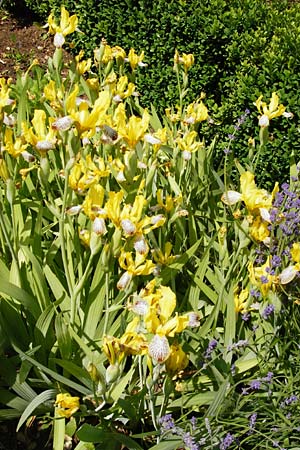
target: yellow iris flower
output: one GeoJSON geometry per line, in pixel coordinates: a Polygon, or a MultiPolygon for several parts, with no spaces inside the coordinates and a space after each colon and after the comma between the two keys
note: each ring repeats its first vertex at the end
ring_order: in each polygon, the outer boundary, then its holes
{"type": "Polygon", "coordinates": [[[262,266],[254,267],[252,262],[249,263],[248,267],[250,282],[255,286],[260,289],[263,296],[266,297],[271,288],[272,290],[277,282],[277,278],[275,275],[271,275],[266,269],[269,269],[271,266],[271,260],[269,256],[266,262],[262,266]]]}
{"type": "Polygon", "coordinates": [[[185,133],[183,137],[180,137],[176,138],[176,144],[177,142],[179,148],[183,151],[183,156],[185,160],[189,160],[191,157],[191,153],[195,152],[204,147],[204,143],[202,142],[196,141],[198,134],[196,131],[189,131],[185,133]]]}
{"type": "Polygon", "coordinates": [[[284,285],[289,283],[294,280],[295,276],[300,272],[300,243],[296,242],[292,245],[290,252],[292,259],[296,264],[288,266],[279,274],[278,278],[280,283],[284,285]]]}
{"type": "Polygon", "coordinates": [[[9,86],[11,79],[7,80],[3,77],[1,78],[0,79],[0,119],[1,117],[2,109],[6,106],[10,105],[10,104],[14,103],[14,101],[10,99],[9,94],[10,94],[10,90],[9,86]]]}
{"type": "Polygon", "coordinates": [[[84,52],[82,49],[76,57],[75,56],[76,65],[76,69],[80,75],[81,75],[89,71],[91,67],[92,62],[91,58],[86,59],[88,60],[83,60],[84,52]]]}
{"type": "Polygon", "coordinates": [[[185,369],[187,367],[189,360],[187,355],[183,350],[181,346],[177,343],[175,343],[170,346],[170,354],[166,361],[165,360],[165,365],[167,372],[171,375],[173,375],[180,371],[185,369]]]}
{"type": "Polygon", "coordinates": [[[78,18],[76,14],[70,17],[68,12],[63,5],[61,8],[61,17],[59,25],[56,24],[53,14],[48,17],[48,22],[49,30],[50,34],[55,34],[54,43],[55,47],[60,48],[64,44],[65,40],[64,38],[69,34],[73,33],[76,29],[78,25],[78,18]]]}
{"type": "Polygon", "coordinates": [[[266,191],[267,190],[257,188],[256,184],[254,180],[254,174],[248,171],[247,171],[242,174],[240,178],[242,198],[247,208],[250,212],[263,208],[269,209],[271,207],[276,194],[279,190],[278,182],[276,182],[275,186],[271,194],[266,191]]]}
{"type": "Polygon", "coordinates": [[[9,128],[5,128],[4,141],[4,150],[5,150],[11,155],[15,158],[16,158],[21,154],[27,150],[25,149],[29,146],[28,145],[22,138],[14,138],[13,134],[13,130],[9,128]]]}
{"type": "Polygon", "coordinates": [[[82,208],[84,212],[91,220],[95,220],[96,217],[106,218],[107,215],[105,210],[102,208],[104,199],[105,191],[103,187],[99,184],[95,184],[90,187],[88,192],[82,205],[82,208]]]}
{"type": "Polygon", "coordinates": [[[263,96],[262,95],[258,98],[254,104],[255,104],[259,112],[262,114],[259,119],[259,124],[264,127],[268,126],[271,119],[278,117],[284,114],[285,110],[285,107],[281,104],[279,104],[279,98],[275,91],[274,93],[273,91],[272,96],[268,107],[265,102],[262,101],[263,96]]]}
{"type": "Polygon", "coordinates": [[[78,132],[81,137],[91,137],[95,134],[97,126],[105,125],[106,116],[106,112],[110,104],[110,93],[107,91],[100,92],[91,109],[88,101],[84,100],[80,101],[79,105],[77,105],[77,98],[79,91],[78,85],[76,85],[71,93],[66,100],[66,109],[69,116],[74,122],[78,132]]]}
{"type": "Polygon", "coordinates": [[[290,251],[292,258],[294,262],[299,263],[300,261],[300,243],[298,242],[294,242],[290,251]]]}
{"type": "Polygon", "coordinates": [[[187,106],[185,115],[184,122],[188,124],[192,124],[204,121],[208,119],[208,110],[206,106],[204,105],[202,101],[198,102],[195,102],[187,106]]]}
{"type": "Polygon", "coordinates": [[[135,70],[138,65],[141,66],[147,65],[142,62],[144,58],[144,51],[142,51],[140,55],[137,55],[134,49],[132,48],[131,48],[128,55],[128,60],[132,70],[135,70]]]}
{"type": "Polygon", "coordinates": [[[10,177],[10,175],[8,170],[7,165],[5,161],[1,156],[0,158],[0,177],[3,181],[7,181],[10,177]]]}
{"type": "Polygon", "coordinates": [[[176,259],[178,257],[175,255],[171,255],[172,249],[172,245],[170,242],[166,242],[164,250],[164,252],[159,248],[155,249],[152,253],[153,258],[157,264],[159,264],[163,266],[172,264],[176,259]]]}
{"type": "Polygon", "coordinates": [[[51,126],[55,119],[52,117],[49,118],[49,126],[47,126],[46,121],[46,114],[44,110],[37,110],[37,108],[34,112],[34,116],[32,122],[33,127],[29,128],[26,122],[22,123],[23,136],[25,137],[26,141],[36,148],[42,156],[50,150],[55,148],[56,140],[56,132],[51,126]]]}
{"type": "Polygon", "coordinates": [[[177,49],[175,51],[174,60],[174,64],[175,68],[177,65],[183,65],[184,67],[185,72],[187,72],[189,69],[194,63],[194,56],[193,54],[189,54],[183,53],[184,54],[180,55],[177,49]]]}
{"type": "Polygon", "coordinates": [[[114,121],[116,124],[117,131],[120,136],[126,141],[132,150],[138,142],[143,138],[148,128],[149,124],[150,117],[148,111],[145,109],[141,118],[133,115],[127,121],[127,118],[124,104],[120,103],[116,109],[114,115],[114,121]]]}
{"type": "Polygon", "coordinates": [[[116,103],[122,102],[122,100],[130,96],[134,93],[135,89],[135,87],[134,83],[128,81],[128,77],[126,75],[122,75],[117,81],[116,75],[114,78],[113,82],[109,84],[113,99],[116,103]]]}
{"type": "Polygon", "coordinates": [[[222,200],[225,204],[229,205],[233,205],[240,201],[244,202],[249,212],[254,213],[259,213],[259,209],[263,208],[268,210],[271,207],[276,194],[279,190],[278,182],[276,182],[273,190],[271,194],[264,189],[257,188],[254,178],[255,178],[254,174],[246,170],[240,177],[241,193],[236,191],[229,191],[225,192],[222,196],[222,200]]]}
{"type": "Polygon", "coordinates": [[[104,336],[103,341],[102,348],[110,364],[113,365],[122,361],[125,356],[138,354],[142,355],[147,353],[148,345],[146,338],[143,334],[138,334],[133,328],[133,324],[130,323],[127,327],[124,333],[121,338],[117,338],[112,336],[104,336]]]}
{"type": "Polygon", "coordinates": [[[254,239],[259,242],[266,242],[266,239],[270,236],[270,232],[268,228],[269,224],[260,217],[262,216],[257,216],[252,223],[249,228],[250,234],[253,238],[254,239]]]}
{"type": "Polygon", "coordinates": [[[55,406],[56,404],[57,411],[59,415],[63,417],[70,418],[79,408],[80,404],[79,399],[80,401],[79,397],[72,397],[70,394],[66,393],[61,393],[56,396],[55,406]]]}
{"type": "Polygon", "coordinates": [[[117,284],[117,288],[120,290],[126,289],[134,276],[146,275],[150,275],[153,271],[156,265],[150,260],[146,260],[147,253],[141,254],[143,253],[137,253],[134,259],[131,252],[126,252],[122,251],[118,261],[121,268],[125,270],[125,271],[122,275],[117,284]]]}
{"type": "Polygon", "coordinates": [[[110,171],[105,165],[103,158],[98,158],[93,161],[90,154],[86,156],[86,159],[82,158],[76,163],[75,163],[70,172],[69,179],[69,186],[75,191],[82,193],[88,189],[93,185],[98,183],[100,179],[109,176],[110,171]]]}
{"type": "Polygon", "coordinates": [[[144,207],[147,205],[147,201],[143,195],[137,195],[132,205],[130,204],[125,204],[121,209],[121,205],[123,198],[123,191],[117,192],[109,192],[109,198],[105,205],[108,217],[117,228],[121,228],[126,237],[145,234],[158,227],[163,225],[166,219],[162,215],[150,217],[146,215],[142,217],[144,207]]]}
{"type": "Polygon", "coordinates": [[[236,288],[234,292],[234,297],[235,311],[238,313],[244,313],[248,310],[247,305],[248,307],[249,291],[246,287],[246,289],[242,289],[239,293],[239,288],[236,288]]]}

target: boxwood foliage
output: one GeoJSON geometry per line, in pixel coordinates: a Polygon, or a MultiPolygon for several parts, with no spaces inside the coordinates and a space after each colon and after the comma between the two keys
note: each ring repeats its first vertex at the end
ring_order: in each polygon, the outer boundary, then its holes
{"type": "Polygon", "coordinates": [[[132,46],[138,51],[144,50],[148,67],[139,69],[137,81],[143,107],[152,104],[162,114],[167,106],[177,103],[177,83],[173,68],[173,58],[176,47],[180,52],[195,54],[195,64],[189,72],[190,88],[187,100],[194,100],[201,92],[205,92],[212,119],[206,130],[206,136],[218,135],[216,166],[220,164],[223,156],[223,150],[228,144],[227,137],[233,130],[238,117],[249,107],[252,111],[241,131],[236,131],[236,139],[230,144],[235,156],[243,161],[248,152],[248,138],[252,135],[257,116],[253,102],[263,93],[265,101],[269,101],[272,92],[277,91],[281,100],[294,115],[293,120],[275,119],[271,125],[272,141],[267,154],[262,154],[258,167],[258,177],[263,178],[265,183],[271,185],[275,177],[283,181],[287,178],[291,153],[300,161],[300,135],[298,126],[300,99],[299,83],[300,63],[300,3],[284,0],[94,0],[24,0],[28,6],[44,20],[51,10],[58,14],[62,3],[70,13],[77,13],[80,19],[79,28],[84,32],[73,35],[75,49],[84,48],[87,56],[92,54],[93,49],[100,44],[101,38],[105,37],[110,45],[120,45],[128,51],[132,46]]]}

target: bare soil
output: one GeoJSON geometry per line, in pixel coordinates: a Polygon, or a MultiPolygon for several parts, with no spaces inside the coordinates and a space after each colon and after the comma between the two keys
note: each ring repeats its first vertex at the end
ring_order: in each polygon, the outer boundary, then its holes
{"type": "Polygon", "coordinates": [[[36,22],[34,17],[26,11],[22,12],[22,16],[17,16],[4,10],[0,9],[0,77],[11,78],[15,81],[17,73],[27,70],[34,58],[38,59],[40,66],[47,66],[48,57],[53,55],[55,49],[53,43],[53,36],[47,36],[47,29],[43,28],[43,24],[36,22]]]}

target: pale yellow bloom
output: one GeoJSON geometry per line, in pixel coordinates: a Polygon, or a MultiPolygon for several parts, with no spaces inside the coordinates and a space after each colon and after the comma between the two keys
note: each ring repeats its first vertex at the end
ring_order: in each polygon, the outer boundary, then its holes
{"type": "Polygon", "coordinates": [[[65,41],[65,36],[74,32],[78,25],[78,18],[76,15],[72,15],[71,18],[63,5],[61,8],[61,17],[59,25],[56,24],[53,14],[48,17],[48,21],[49,29],[50,34],[55,34],[54,41],[54,45],[58,48],[62,47],[65,41]]]}
{"type": "Polygon", "coordinates": [[[122,251],[120,256],[118,260],[121,268],[125,270],[125,271],[122,275],[117,284],[117,288],[120,290],[126,289],[129,285],[131,281],[134,276],[146,275],[150,275],[153,271],[155,267],[155,265],[151,260],[147,260],[147,253],[141,253],[137,252],[134,259],[131,252],[126,252],[122,251]]]}
{"type": "Polygon", "coordinates": [[[48,84],[44,87],[43,94],[46,99],[50,102],[51,107],[55,110],[61,110],[62,113],[63,111],[63,107],[64,91],[63,87],[57,88],[54,80],[50,80],[48,84]]]}
{"type": "Polygon", "coordinates": [[[175,52],[174,59],[174,66],[180,65],[180,64],[184,66],[184,70],[187,72],[189,69],[194,63],[194,55],[192,54],[181,53],[183,54],[181,56],[176,48],[175,52]]]}
{"type": "Polygon", "coordinates": [[[149,124],[150,117],[148,111],[145,109],[141,118],[133,115],[127,120],[127,117],[124,104],[120,103],[116,109],[114,115],[114,121],[116,124],[117,131],[120,136],[127,142],[130,148],[134,148],[137,143],[142,140],[148,128],[149,124]]]}
{"type": "Polygon", "coordinates": [[[204,148],[204,143],[196,140],[199,134],[195,131],[189,131],[185,133],[183,137],[180,137],[176,138],[176,144],[177,142],[179,148],[183,151],[183,157],[185,160],[189,160],[191,156],[191,153],[195,152],[203,148],[204,148]]]}
{"type": "Polygon", "coordinates": [[[177,343],[175,343],[170,346],[170,353],[168,358],[165,362],[166,369],[169,374],[173,375],[186,368],[188,364],[189,360],[187,354],[183,351],[182,346],[177,343]]]}
{"type": "Polygon", "coordinates": [[[238,313],[245,313],[247,310],[249,295],[249,291],[246,287],[246,289],[242,289],[240,293],[239,291],[238,293],[239,289],[240,288],[235,289],[234,294],[235,311],[238,313]]]}
{"type": "Polygon", "coordinates": [[[292,246],[291,251],[290,249],[291,256],[293,260],[296,264],[286,267],[278,276],[280,284],[284,285],[290,283],[300,271],[300,244],[299,242],[295,242],[292,246]]]}
{"type": "Polygon", "coordinates": [[[76,65],[76,69],[80,75],[84,74],[84,73],[89,71],[91,67],[92,62],[91,58],[86,59],[88,60],[83,60],[84,55],[84,51],[82,49],[76,57],[75,56],[76,65]]]}
{"type": "Polygon", "coordinates": [[[26,151],[28,145],[24,140],[24,139],[20,137],[14,138],[14,134],[12,129],[8,128],[5,129],[4,140],[4,150],[5,150],[11,155],[15,158],[16,158],[21,154],[26,151]]]}
{"type": "Polygon", "coordinates": [[[270,289],[274,289],[276,281],[276,276],[269,274],[265,269],[270,268],[271,262],[270,256],[268,257],[266,262],[262,266],[254,267],[251,261],[248,266],[249,276],[251,283],[258,288],[259,288],[263,296],[266,297],[270,289]]]}
{"type": "Polygon", "coordinates": [[[1,156],[0,159],[0,179],[1,177],[3,181],[7,181],[10,177],[6,162],[5,161],[1,156]]]}
{"type": "Polygon", "coordinates": [[[88,189],[93,185],[98,183],[100,179],[109,176],[110,172],[109,168],[106,167],[103,158],[97,158],[92,161],[92,157],[89,153],[84,160],[82,157],[78,162],[74,164],[70,172],[69,179],[69,184],[72,189],[81,193],[88,189]]]}
{"type": "Polygon", "coordinates": [[[270,232],[268,228],[268,222],[264,221],[260,216],[257,216],[249,228],[250,234],[255,240],[259,242],[263,242],[270,236],[270,232]]]}
{"type": "Polygon", "coordinates": [[[66,100],[66,107],[68,114],[75,124],[78,134],[82,137],[91,137],[95,134],[97,125],[98,126],[104,125],[106,120],[106,112],[110,104],[110,93],[107,91],[100,92],[98,97],[90,109],[89,101],[81,100],[78,106],[76,101],[79,89],[77,84],[66,100]]]}
{"type": "Polygon", "coordinates": [[[84,246],[89,248],[90,247],[91,235],[90,231],[89,231],[86,229],[79,229],[79,237],[81,241],[84,245],[84,246]]]}
{"type": "Polygon", "coordinates": [[[52,117],[48,118],[49,124],[47,126],[46,114],[44,110],[40,110],[36,109],[34,112],[34,116],[31,122],[32,122],[33,127],[29,128],[26,122],[22,122],[22,127],[23,135],[27,142],[36,148],[42,155],[46,153],[50,150],[55,148],[56,142],[57,140],[56,135],[56,131],[52,127],[52,123],[56,120],[52,117]]]}
{"type": "Polygon", "coordinates": [[[138,65],[140,66],[144,66],[146,64],[142,63],[142,62],[144,58],[144,51],[142,51],[140,55],[139,54],[138,56],[133,48],[131,48],[128,55],[128,60],[132,70],[135,70],[138,65]]]}
{"type": "Polygon", "coordinates": [[[171,242],[166,242],[164,249],[164,251],[159,248],[156,249],[152,251],[152,256],[156,263],[163,266],[172,264],[177,258],[177,256],[175,255],[171,255],[172,250],[172,246],[171,242]]]}
{"type": "Polygon", "coordinates": [[[82,208],[84,212],[91,220],[95,220],[97,218],[106,218],[107,215],[105,210],[102,208],[103,204],[105,191],[103,187],[99,184],[95,184],[90,187],[83,203],[82,208]]]}
{"type": "Polygon", "coordinates": [[[121,228],[126,237],[137,235],[140,236],[148,233],[152,230],[163,225],[165,221],[165,217],[161,216],[158,220],[154,220],[156,216],[152,217],[143,214],[143,210],[148,203],[143,195],[137,195],[134,200],[133,204],[126,204],[121,207],[121,203],[123,199],[123,195],[122,191],[116,192],[111,191],[109,194],[109,198],[105,205],[105,209],[108,217],[116,227],[121,228]]]}
{"type": "Polygon", "coordinates": [[[9,93],[10,95],[10,89],[9,87],[11,79],[6,80],[3,76],[1,79],[0,77],[0,115],[4,107],[14,103],[14,101],[10,99],[9,93]]]}
{"type": "Polygon", "coordinates": [[[259,121],[260,126],[268,126],[271,119],[278,117],[284,114],[285,110],[285,107],[281,104],[279,104],[279,98],[275,91],[274,93],[273,91],[272,96],[268,107],[265,102],[261,102],[263,97],[262,95],[258,98],[254,104],[255,104],[258,110],[262,115],[260,116],[259,121]]]}
{"type": "Polygon", "coordinates": [[[56,404],[57,411],[59,415],[63,417],[70,418],[79,408],[80,404],[79,399],[80,401],[79,397],[72,397],[70,394],[66,393],[61,393],[56,396],[55,406],[56,404]]]}
{"type": "Polygon", "coordinates": [[[206,106],[204,105],[202,101],[198,102],[195,102],[187,106],[185,115],[184,122],[188,124],[192,124],[204,121],[208,119],[208,110],[206,106]]]}
{"type": "Polygon", "coordinates": [[[269,210],[271,207],[276,194],[279,190],[278,183],[277,181],[271,194],[264,189],[259,189],[256,185],[254,178],[256,177],[250,171],[245,171],[240,177],[241,193],[234,191],[228,191],[223,194],[221,198],[224,203],[228,205],[233,205],[239,201],[242,200],[245,204],[249,212],[253,213],[260,214],[260,208],[263,208],[265,210],[269,210]]]}
{"type": "Polygon", "coordinates": [[[150,275],[155,267],[152,261],[146,259],[146,255],[142,255],[137,253],[134,259],[131,252],[121,252],[119,259],[119,263],[120,267],[127,271],[131,276],[140,275],[150,275]]]}
{"type": "Polygon", "coordinates": [[[273,190],[271,194],[264,189],[258,189],[254,180],[254,174],[247,171],[242,174],[240,178],[242,198],[246,206],[249,211],[254,211],[260,208],[264,208],[268,209],[271,207],[276,194],[279,190],[277,181],[273,190]]]}
{"type": "Polygon", "coordinates": [[[107,358],[111,365],[121,362],[125,356],[138,354],[142,355],[147,353],[148,346],[148,342],[143,334],[139,334],[133,329],[133,325],[137,325],[136,321],[134,324],[130,323],[125,332],[120,339],[112,336],[104,336],[103,341],[102,348],[107,358]]]}
{"type": "Polygon", "coordinates": [[[294,242],[293,244],[290,252],[293,260],[294,262],[299,263],[300,261],[300,243],[298,242],[294,242]]]}
{"type": "Polygon", "coordinates": [[[159,206],[169,212],[174,208],[174,203],[175,203],[172,196],[170,195],[166,195],[165,198],[164,198],[162,189],[158,189],[157,192],[156,196],[157,198],[157,202],[159,206]]]}
{"type": "Polygon", "coordinates": [[[110,84],[110,89],[112,94],[113,100],[117,103],[122,102],[122,100],[130,96],[134,93],[135,89],[135,87],[134,83],[128,81],[128,77],[126,75],[122,75],[118,80],[116,78],[115,82],[110,84]]]}

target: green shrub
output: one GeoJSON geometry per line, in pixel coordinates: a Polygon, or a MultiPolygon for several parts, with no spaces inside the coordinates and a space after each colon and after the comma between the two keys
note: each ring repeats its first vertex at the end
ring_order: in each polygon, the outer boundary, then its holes
{"type": "MultiPolygon", "coordinates": [[[[172,68],[172,61],[176,47],[181,52],[195,54],[195,64],[190,71],[190,100],[204,91],[215,126],[210,125],[211,135],[219,134],[217,149],[218,165],[222,157],[227,134],[231,132],[236,120],[250,104],[263,92],[269,96],[275,89],[280,95],[282,102],[288,106],[292,112],[296,113],[300,105],[298,82],[299,62],[296,57],[300,50],[300,35],[299,31],[300,5],[283,0],[267,2],[263,0],[195,0],[191,1],[141,0],[64,0],[64,4],[71,13],[77,13],[80,19],[79,28],[84,32],[76,37],[75,48],[84,48],[87,55],[91,55],[93,50],[104,36],[111,45],[119,45],[128,51],[132,46],[138,51],[145,50],[145,60],[148,64],[147,69],[141,69],[137,82],[142,104],[146,107],[153,103],[161,115],[166,107],[177,102],[177,81],[172,68]]],[[[282,180],[288,176],[289,159],[292,149],[299,160],[300,154],[300,144],[299,133],[296,126],[290,128],[290,123],[281,125],[272,142],[272,151],[261,160],[261,175],[267,183],[279,175],[282,180]]],[[[61,0],[25,0],[26,4],[45,21],[51,9],[59,15],[61,0]]],[[[236,157],[243,159],[247,153],[247,143],[236,140],[234,148],[236,157]]],[[[294,123],[299,118],[295,114],[294,123]]],[[[254,128],[252,122],[248,128],[254,128]]]]}

